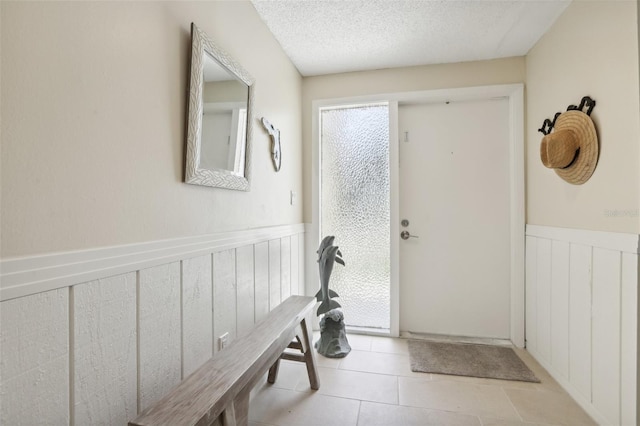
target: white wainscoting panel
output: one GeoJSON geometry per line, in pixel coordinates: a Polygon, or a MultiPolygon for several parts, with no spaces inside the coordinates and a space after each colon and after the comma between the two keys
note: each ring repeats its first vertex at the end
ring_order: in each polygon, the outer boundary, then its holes
{"type": "Polygon", "coordinates": [[[145,269],[139,271],[138,304],[138,354],[139,358],[138,381],[139,411],[143,410],[163,397],[166,390],[178,384],[181,380],[182,351],[181,342],[181,287],[180,262],[173,262],[168,264],[145,269]]]}
{"type": "Polygon", "coordinates": [[[237,311],[236,266],[235,250],[226,250],[213,254],[214,264],[213,288],[214,308],[213,306],[214,318],[213,326],[214,354],[220,350],[219,338],[228,332],[228,344],[232,342],[236,337],[237,317],[237,311]]]}
{"type": "Polygon", "coordinates": [[[304,286],[302,281],[295,278],[300,276],[300,266],[304,261],[300,256],[300,251],[299,236],[295,235],[290,237],[291,243],[291,295],[300,295],[304,293],[304,289],[300,289],[304,286]]]}
{"type": "Polygon", "coordinates": [[[209,358],[217,348],[219,335],[229,331],[230,340],[251,328],[286,296],[304,288],[304,226],[300,224],[66,253],[2,260],[0,318],[0,424],[38,424],[44,422],[58,425],[125,424],[209,358]]]}
{"type": "Polygon", "coordinates": [[[558,371],[567,381],[569,377],[569,312],[567,308],[569,305],[569,243],[562,241],[552,241],[551,256],[551,319],[551,363],[557,367],[558,371]]]}
{"type": "Polygon", "coordinates": [[[633,253],[622,253],[621,319],[620,373],[621,379],[621,425],[634,425],[637,421],[636,415],[637,409],[637,378],[638,352],[637,348],[638,324],[638,256],[633,253]]]}
{"type": "Polygon", "coordinates": [[[537,314],[536,318],[537,342],[537,354],[548,362],[551,358],[551,241],[539,239],[537,243],[536,270],[537,287],[536,288],[536,298],[537,314]]]}
{"type": "Polygon", "coordinates": [[[269,240],[269,287],[270,291],[269,304],[269,309],[272,310],[277,306],[278,306],[281,300],[281,275],[280,271],[281,263],[280,257],[281,253],[281,240],[269,240]]]}
{"type": "Polygon", "coordinates": [[[50,291],[4,302],[0,309],[0,400],[0,425],[22,424],[28,425],[38,424],[45,419],[51,424],[69,424],[69,290],[66,288],[50,291]]]}
{"type": "Polygon", "coordinates": [[[591,275],[592,271],[591,260],[592,247],[579,244],[572,244],[570,251],[570,286],[569,321],[570,334],[569,338],[570,356],[570,366],[569,377],[570,381],[585,400],[591,401],[591,289],[591,275]]]}
{"type": "Polygon", "coordinates": [[[592,398],[594,406],[604,415],[606,419],[614,424],[620,424],[620,331],[621,309],[620,305],[621,285],[620,269],[621,265],[621,252],[593,247],[593,275],[592,334],[592,363],[594,367],[592,371],[592,398]]]}
{"type": "Polygon", "coordinates": [[[269,273],[269,254],[269,241],[254,245],[255,263],[255,319],[258,321],[265,317],[269,312],[270,296],[269,273]]]}
{"type": "Polygon", "coordinates": [[[287,298],[291,295],[291,238],[281,238],[281,263],[280,270],[281,275],[280,279],[281,285],[281,300],[285,300],[287,298]]]}
{"type": "Polygon", "coordinates": [[[638,349],[638,235],[567,229],[528,225],[526,240],[526,331],[527,349],[598,423],[610,425],[637,425],[636,409],[638,390],[637,361],[638,349]]]}
{"type": "Polygon", "coordinates": [[[237,335],[241,336],[250,330],[253,326],[255,322],[255,305],[254,250],[254,246],[245,246],[236,249],[236,264],[237,290],[237,335]]]}
{"type": "MultiPolygon", "coordinates": [[[[537,352],[537,287],[534,285],[525,285],[525,298],[526,302],[525,311],[525,325],[526,347],[532,353],[537,352]]],[[[537,282],[537,238],[526,236],[525,281],[528,284],[537,282]]]]}
{"type": "Polygon", "coordinates": [[[129,273],[78,285],[72,287],[74,343],[73,359],[74,377],[73,417],[75,424],[82,425],[101,423],[105,420],[112,424],[126,424],[128,420],[137,415],[137,353],[136,320],[136,272],[129,273]]]}
{"type": "Polygon", "coordinates": [[[183,378],[189,375],[213,355],[213,331],[212,326],[213,322],[212,269],[212,255],[211,254],[183,260],[182,265],[182,326],[183,378]]]}

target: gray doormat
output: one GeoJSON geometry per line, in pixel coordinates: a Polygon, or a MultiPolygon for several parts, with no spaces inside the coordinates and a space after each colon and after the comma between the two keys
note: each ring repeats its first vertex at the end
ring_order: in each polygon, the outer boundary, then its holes
{"type": "Polygon", "coordinates": [[[412,371],[475,377],[541,383],[540,381],[511,348],[485,345],[450,343],[419,340],[408,340],[408,346],[412,371]]]}

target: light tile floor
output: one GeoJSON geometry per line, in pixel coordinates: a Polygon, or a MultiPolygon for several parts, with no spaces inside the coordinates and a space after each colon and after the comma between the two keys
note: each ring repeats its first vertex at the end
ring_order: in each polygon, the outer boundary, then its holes
{"type": "Polygon", "coordinates": [[[439,425],[511,426],[520,425],[596,425],[593,421],[525,350],[515,350],[541,381],[541,384],[410,372],[407,343],[405,339],[368,336],[350,334],[348,338],[353,350],[345,359],[331,359],[317,355],[321,389],[314,391],[310,389],[305,366],[301,363],[282,361],[276,384],[268,385],[266,379],[253,390],[250,405],[250,426],[303,426],[312,425],[361,426],[378,425],[382,426],[439,425]]]}

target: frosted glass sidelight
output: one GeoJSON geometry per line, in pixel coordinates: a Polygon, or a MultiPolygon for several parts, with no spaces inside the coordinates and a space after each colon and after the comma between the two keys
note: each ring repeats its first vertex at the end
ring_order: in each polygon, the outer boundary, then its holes
{"type": "Polygon", "coordinates": [[[341,296],[336,300],[343,306],[346,325],[389,330],[390,324],[390,214],[389,123],[388,104],[378,104],[344,108],[322,109],[321,114],[321,236],[335,235],[335,244],[340,247],[346,267],[335,264],[329,286],[341,296]]]}

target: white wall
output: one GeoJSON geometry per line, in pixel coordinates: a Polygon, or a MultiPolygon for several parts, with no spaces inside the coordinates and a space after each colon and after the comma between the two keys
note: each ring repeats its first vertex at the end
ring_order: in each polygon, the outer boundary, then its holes
{"type": "Polygon", "coordinates": [[[640,229],[640,144],[640,119],[638,49],[638,26],[637,3],[633,1],[592,1],[576,0],[569,6],[552,27],[526,56],[527,136],[527,223],[590,230],[639,233],[640,229]],[[597,167],[591,179],[581,186],[568,184],[542,165],[539,152],[542,135],[537,130],[546,118],[552,118],[556,112],[565,111],[569,104],[578,104],[584,95],[590,95],[597,103],[592,115],[598,133],[601,151],[597,167]]]}
{"type": "Polygon", "coordinates": [[[59,425],[124,424],[156,401],[218,351],[218,337],[228,332],[230,341],[243,334],[290,294],[302,294],[304,243],[303,225],[270,228],[260,231],[242,231],[217,236],[205,241],[168,240],[159,245],[122,246],[108,250],[90,250],[51,256],[36,256],[2,263],[4,277],[20,277],[19,296],[0,303],[0,424],[54,424],[59,425]]]}
{"type": "Polygon", "coordinates": [[[0,221],[2,258],[124,244],[302,222],[302,205],[289,205],[289,190],[302,191],[300,103],[301,77],[248,1],[160,2],[4,2],[0,3],[2,52],[1,72],[2,146],[1,180],[2,214],[0,221]],[[187,76],[189,65],[190,27],[192,20],[255,77],[255,113],[251,193],[183,184],[187,76]],[[282,131],[283,166],[276,174],[271,163],[269,138],[258,121],[264,115],[282,131]]]}

